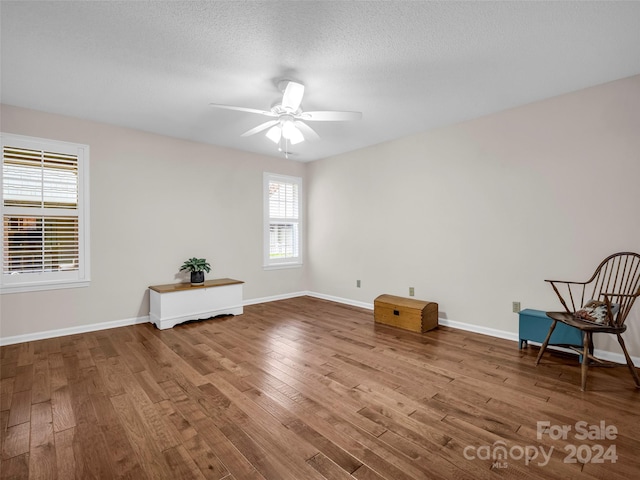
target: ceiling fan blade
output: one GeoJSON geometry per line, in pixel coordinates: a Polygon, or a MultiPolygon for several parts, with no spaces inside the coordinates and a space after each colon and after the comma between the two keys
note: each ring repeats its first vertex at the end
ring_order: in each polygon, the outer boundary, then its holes
{"type": "Polygon", "coordinates": [[[282,107],[287,110],[293,112],[297,111],[300,106],[304,92],[304,85],[290,80],[287,84],[283,94],[282,107]]]}
{"type": "Polygon", "coordinates": [[[278,116],[274,112],[250,108],[235,106],[226,105],[220,104],[210,103],[209,105],[215,108],[230,110],[239,111],[264,115],[273,117],[278,116]]]}
{"type": "Polygon", "coordinates": [[[269,128],[275,125],[280,121],[276,120],[270,120],[255,127],[247,131],[240,136],[244,137],[251,136],[269,128]]]}
{"type": "Polygon", "coordinates": [[[338,111],[307,111],[299,115],[298,118],[309,121],[347,121],[360,120],[362,117],[362,112],[338,111]]]}
{"type": "Polygon", "coordinates": [[[297,128],[302,132],[306,139],[312,141],[316,141],[320,139],[319,135],[309,126],[302,121],[296,120],[294,123],[297,128]]]}

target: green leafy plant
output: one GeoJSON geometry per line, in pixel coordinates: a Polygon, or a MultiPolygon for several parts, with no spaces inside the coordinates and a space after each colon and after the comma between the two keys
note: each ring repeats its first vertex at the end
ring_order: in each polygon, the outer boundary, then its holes
{"type": "Polygon", "coordinates": [[[208,273],[210,272],[211,268],[210,264],[204,258],[200,259],[195,257],[193,257],[184,262],[184,264],[180,267],[180,271],[186,270],[192,272],[198,272],[205,271],[208,273]]]}

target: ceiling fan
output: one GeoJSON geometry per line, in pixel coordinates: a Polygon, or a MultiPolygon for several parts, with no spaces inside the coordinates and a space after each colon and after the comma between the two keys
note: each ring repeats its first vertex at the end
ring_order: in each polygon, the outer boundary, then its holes
{"type": "Polygon", "coordinates": [[[301,104],[304,92],[304,85],[298,82],[290,80],[283,80],[278,83],[278,87],[283,93],[282,99],[278,101],[268,110],[264,110],[219,104],[211,103],[210,105],[217,108],[258,114],[273,118],[245,132],[240,136],[247,137],[267,130],[266,135],[269,139],[280,146],[281,151],[284,146],[285,155],[288,151],[288,146],[297,144],[307,139],[313,141],[319,139],[318,133],[304,122],[323,121],[347,121],[358,120],[362,118],[362,112],[340,111],[302,111],[301,104]]]}

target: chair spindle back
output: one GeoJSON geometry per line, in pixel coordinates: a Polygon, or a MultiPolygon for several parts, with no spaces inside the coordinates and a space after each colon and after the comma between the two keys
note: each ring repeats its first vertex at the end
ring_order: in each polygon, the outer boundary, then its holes
{"type": "Polygon", "coordinates": [[[619,311],[613,320],[613,324],[619,326],[623,325],[635,301],[640,295],[640,254],[629,252],[620,252],[609,256],[601,262],[590,279],[585,282],[573,282],[550,281],[555,291],[567,312],[575,312],[591,300],[604,301],[619,305],[619,311]]]}
{"type": "Polygon", "coordinates": [[[592,277],[593,285],[591,298],[603,301],[607,299],[612,303],[620,305],[620,309],[614,324],[619,326],[623,324],[635,301],[640,291],[640,254],[628,252],[623,252],[610,256],[601,263],[592,277]]]}

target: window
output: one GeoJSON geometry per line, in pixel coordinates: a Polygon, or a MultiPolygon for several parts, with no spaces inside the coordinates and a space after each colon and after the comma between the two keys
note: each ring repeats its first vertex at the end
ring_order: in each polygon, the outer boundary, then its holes
{"type": "Polygon", "coordinates": [[[280,268],[298,266],[302,265],[301,238],[301,186],[302,182],[301,178],[264,173],[265,222],[265,259],[264,264],[266,268],[280,268]]]}
{"type": "Polygon", "coordinates": [[[80,145],[8,134],[2,134],[2,274],[0,284],[2,293],[9,293],[88,285],[89,277],[88,170],[89,146],[80,145]]]}

